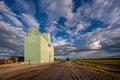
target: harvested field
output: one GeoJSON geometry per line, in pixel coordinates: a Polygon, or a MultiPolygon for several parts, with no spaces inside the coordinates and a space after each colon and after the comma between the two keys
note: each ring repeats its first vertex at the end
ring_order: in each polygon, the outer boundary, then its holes
{"type": "Polygon", "coordinates": [[[0,74],[0,80],[118,80],[115,78],[102,73],[92,70],[88,69],[84,67],[74,63],[70,61],[65,61],[67,62],[61,62],[53,63],[49,64],[51,63],[46,64],[33,66],[21,69],[18,69],[18,70],[6,73],[0,74]]]}
{"type": "Polygon", "coordinates": [[[120,59],[116,59],[112,58],[113,59],[109,58],[111,59],[82,59],[74,60],[72,61],[82,66],[86,67],[90,69],[96,70],[107,74],[118,78],[119,80],[120,78],[120,59]]]}

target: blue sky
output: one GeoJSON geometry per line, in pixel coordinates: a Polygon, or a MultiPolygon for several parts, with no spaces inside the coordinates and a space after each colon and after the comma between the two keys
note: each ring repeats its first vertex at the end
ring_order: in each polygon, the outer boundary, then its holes
{"type": "Polygon", "coordinates": [[[120,1],[118,0],[1,0],[0,3],[0,57],[4,56],[4,55],[8,56],[13,55],[18,55],[20,56],[24,54],[24,36],[30,27],[30,26],[34,26],[41,32],[50,32],[51,34],[51,43],[55,48],[55,56],[57,57],[64,58],[68,57],[73,58],[85,58],[98,57],[102,57],[120,55],[120,1]]]}

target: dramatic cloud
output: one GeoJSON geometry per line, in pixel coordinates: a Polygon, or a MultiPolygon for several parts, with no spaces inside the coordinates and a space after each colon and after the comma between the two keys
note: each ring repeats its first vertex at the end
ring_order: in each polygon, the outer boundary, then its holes
{"type": "Polygon", "coordinates": [[[9,14],[10,15],[15,16],[15,15],[11,10],[9,7],[7,7],[5,3],[3,2],[5,1],[0,1],[0,11],[3,13],[9,14]]]}
{"type": "Polygon", "coordinates": [[[97,41],[89,45],[90,49],[97,49],[101,48],[100,41],[97,41]]]}
{"type": "Polygon", "coordinates": [[[51,44],[53,44],[53,46],[59,46],[68,44],[66,40],[60,40],[55,42],[51,44]]]}
{"type": "Polygon", "coordinates": [[[45,1],[40,1],[40,2],[42,9],[46,10],[45,11],[48,15],[50,20],[53,21],[55,20],[56,21],[61,17],[66,17],[67,19],[71,19],[72,17],[72,0],[62,0],[58,1],[56,0],[52,0],[51,2],[48,0],[43,0],[45,1]],[[47,4],[47,8],[46,6],[47,4]]]}
{"type": "Polygon", "coordinates": [[[12,12],[12,10],[8,7],[7,6],[2,0],[0,3],[0,8],[1,16],[1,20],[5,20],[3,21],[8,22],[8,20],[10,24],[13,24],[17,27],[23,27],[23,26],[22,22],[18,19],[16,14],[12,12]]]}
{"type": "Polygon", "coordinates": [[[31,15],[30,14],[26,14],[22,13],[23,14],[19,17],[24,21],[22,22],[25,22],[27,26],[35,26],[38,30],[40,25],[35,18],[31,15]]]}
{"type": "Polygon", "coordinates": [[[23,38],[25,33],[22,28],[17,28],[13,26],[10,25],[10,24],[0,21],[0,53],[3,53],[1,54],[6,53],[13,55],[16,55],[14,54],[18,55],[22,54],[23,56],[23,38]]]}
{"type": "Polygon", "coordinates": [[[68,57],[73,58],[78,58],[101,57],[119,55],[120,49],[120,19],[120,1],[118,0],[50,0],[52,1],[46,0],[37,0],[33,1],[21,0],[16,0],[12,2],[8,1],[10,0],[6,0],[4,1],[0,1],[0,50],[0,54],[8,53],[9,54],[23,54],[23,39],[24,35],[28,30],[30,26],[35,26],[39,31],[43,32],[47,31],[51,33],[51,44],[53,44],[55,48],[55,56],[58,57],[64,58],[68,57]]]}

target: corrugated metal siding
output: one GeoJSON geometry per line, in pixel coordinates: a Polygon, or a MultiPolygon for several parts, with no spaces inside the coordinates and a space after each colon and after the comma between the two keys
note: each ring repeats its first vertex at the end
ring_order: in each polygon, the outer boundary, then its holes
{"type": "MultiPolygon", "coordinates": [[[[37,31],[33,26],[25,36],[24,43],[24,51],[25,63],[27,64],[31,63],[29,64],[34,64],[46,62],[54,61],[54,47],[53,49],[52,45],[48,45],[50,44],[50,40],[46,40],[49,39],[50,39],[50,34],[49,33],[45,33],[46,34],[44,35],[42,35],[41,36],[41,32],[40,34],[39,31],[37,31]]],[[[44,34],[44,33],[43,32],[42,34],[43,34],[44,34]]]]}

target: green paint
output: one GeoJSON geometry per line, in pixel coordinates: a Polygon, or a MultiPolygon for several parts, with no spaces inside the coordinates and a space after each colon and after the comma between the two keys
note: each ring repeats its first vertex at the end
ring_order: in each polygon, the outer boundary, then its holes
{"type": "Polygon", "coordinates": [[[40,33],[35,27],[31,27],[27,34],[25,35],[24,42],[24,50],[25,64],[36,64],[41,63],[54,61],[54,49],[52,45],[50,45],[50,33],[40,33]]]}

